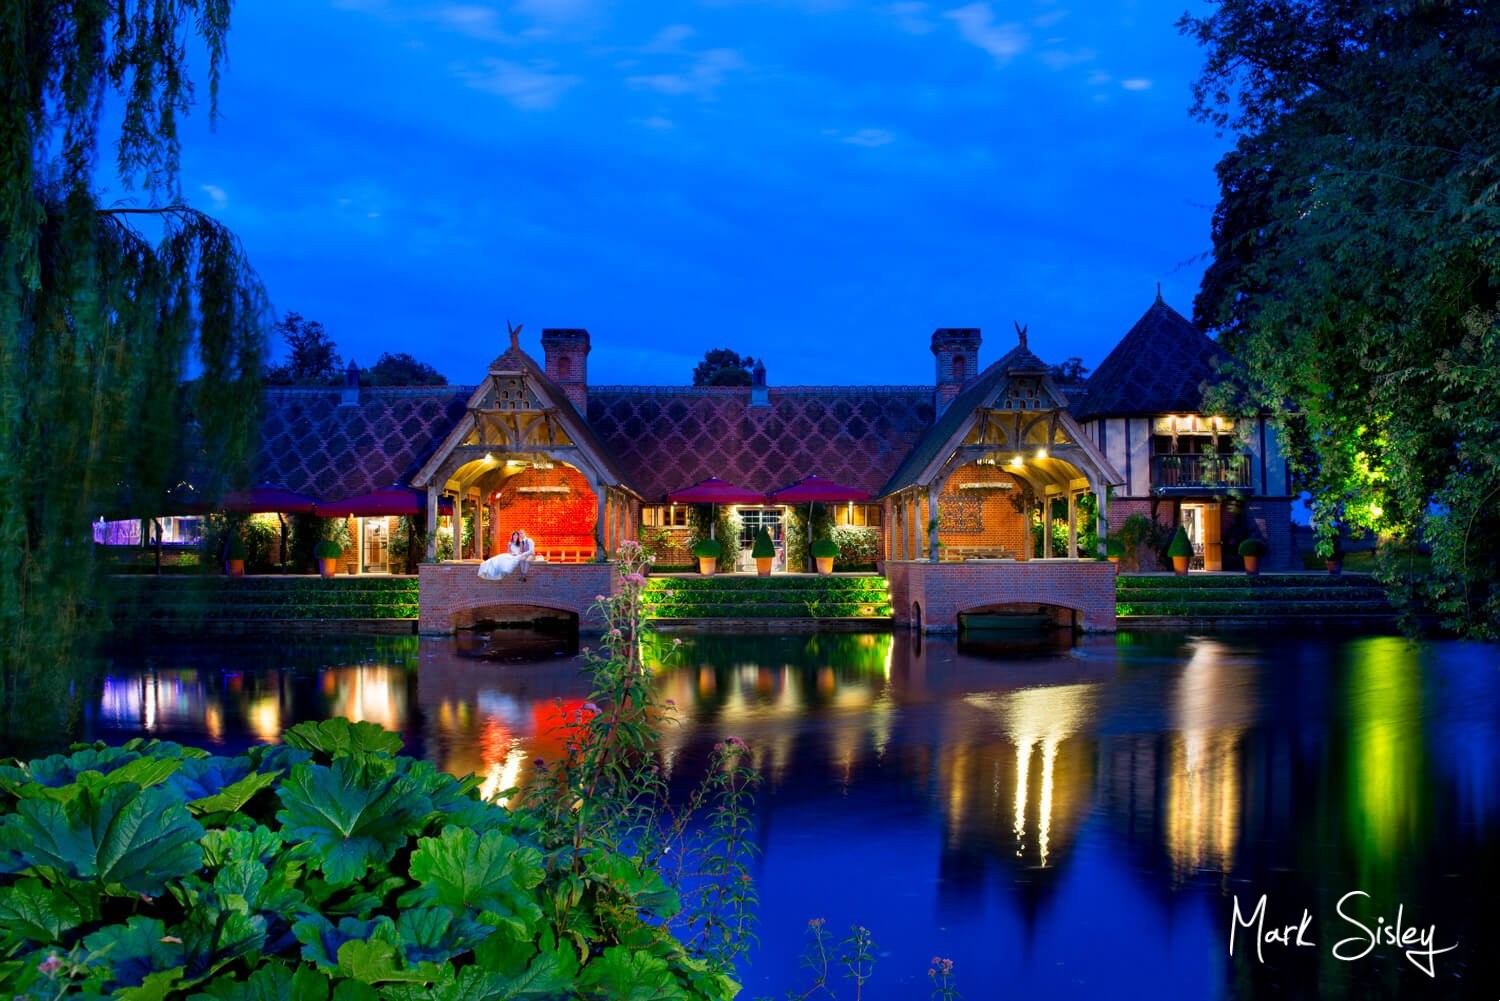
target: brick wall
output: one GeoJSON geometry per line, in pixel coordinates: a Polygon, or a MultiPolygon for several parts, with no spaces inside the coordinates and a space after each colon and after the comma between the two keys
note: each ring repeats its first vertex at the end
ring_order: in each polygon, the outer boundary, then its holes
{"type": "Polygon", "coordinates": [[[549,469],[526,468],[510,477],[487,501],[492,504],[492,537],[487,551],[492,554],[504,551],[511,533],[517,529],[525,529],[540,551],[552,548],[582,549],[594,553],[594,527],[597,516],[597,498],[586,479],[576,468],[555,462],[549,469]],[[522,491],[523,487],[565,488],[567,493],[522,491]]]}
{"type": "MultiPolygon", "coordinates": [[[[1152,515],[1150,498],[1112,499],[1109,504],[1107,521],[1110,535],[1114,535],[1130,516],[1137,513],[1150,520],[1152,515]]],[[[1149,572],[1162,569],[1155,553],[1146,545],[1142,545],[1137,552],[1140,572],[1149,572]]],[[[1171,502],[1162,502],[1159,506],[1157,521],[1163,526],[1170,527],[1173,510],[1171,502]]],[[[1125,567],[1132,570],[1136,567],[1125,567]]]]}
{"type": "Polygon", "coordinates": [[[1026,515],[1016,510],[1012,499],[1023,494],[1023,486],[1010,474],[993,467],[968,464],[956,470],[946,484],[939,502],[940,511],[946,497],[960,497],[980,502],[980,531],[962,531],[952,518],[941,519],[939,529],[940,543],[951,546],[986,546],[1024,554],[1027,525],[1026,515]],[[989,489],[985,490],[964,489],[964,483],[997,483],[1008,482],[1013,486],[1008,490],[989,489]]]}
{"type": "Polygon", "coordinates": [[[453,633],[456,620],[463,624],[471,623],[473,610],[484,607],[525,606],[577,613],[581,632],[598,632],[602,624],[590,611],[598,595],[611,593],[613,564],[603,563],[563,565],[539,563],[533,566],[526,582],[513,575],[498,581],[482,580],[477,575],[478,563],[422,564],[419,568],[419,631],[423,634],[437,635],[453,633]]]}
{"type": "Polygon", "coordinates": [[[1116,628],[1115,593],[1115,567],[1111,564],[1089,560],[1076,562],[955,563],[893,562],[886,565],[896,625],[915,628],[915,606],[920,606],[923,632],[952,632],[958,628],[958,613],[1000,604],[1056,605],[1078,611],[1081,628],[1090,632],[1113,632],[1116,628]]]}

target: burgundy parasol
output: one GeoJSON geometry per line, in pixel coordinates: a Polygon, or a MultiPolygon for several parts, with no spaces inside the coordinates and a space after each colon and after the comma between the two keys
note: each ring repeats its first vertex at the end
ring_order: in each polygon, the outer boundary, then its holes
{"type": "Polygon", "coordinates": [[[284,514],[311,514],[315,512],[316,502],[313,498],[270,484],[261,484],[251,488],[232,492],[226,495],[220,505],[222,510],[243,513],[274,512],[284,514]]]}
{"type": "Polygon", "coordinates": [[[871,498],[868,491],[845,486],[834,481],[820,477],[814,474],[769,495],[773,504],[796,504],[814,502],[831,502],[866,501],[871,498]]]}
{"type": "Polygon", "coordinates": [[[791,505],[805,503],[809,505],[808,522],[808,540],[812,542],[812,519],[811,504],[819,502],[869,501],[870,494],[866,491],[846,486],[813,474],[770,495],[772,503],[791,505]]]}
{"type": "Polygon", "coordinates": [[[710,522],[710,539],[714,536],[717,515],[716,508],[718,504],[762,504],[766,502],[766,496],[762,493],[739,487],[716,477],[711,477],[691,486],[678,491],[667,493],[667,500],[672,503],[707,503],[715,506],[714,520],[710,522]]]}
{"type": "Polygon", "coordinates": [[[740,487],[716,477],[711,477],[684,489],[668,493],[667,500],[672,503],[747,504],[762,504],[766,502],[765,494],[740,487]]]}
{"type": "MultiPolygon", "coordinates": [[[[401,486],[393,486],[334,501],[317,503],[316,513],[322,517],[369,517],[392,516],[419,517],[426,513],[427,491],[401,486]]],[[[439,513],[452,514],[452,501],[447,498],[440,498],[439,513]]]]}

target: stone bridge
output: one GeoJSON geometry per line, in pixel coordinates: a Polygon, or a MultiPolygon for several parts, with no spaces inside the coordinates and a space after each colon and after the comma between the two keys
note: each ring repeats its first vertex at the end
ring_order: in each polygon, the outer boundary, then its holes
{"type": "Polygon", "coordinates": [[[987,611],[1006,612],[1043,610],[1052,614],[1055,621],[1089,632],[1112,632],[1116,630],[1115,564],[1092,560],[1037,560],[1021,561],[1002,560],[935,563],[924,561],[889,561],[885,564],[896,625],[925,632],[956,632],[960,614],[987,611]]]}
{"type": "Polygon", "coordinates": [[[513,574],[496,582],[477,577],[478,560],[419,565],[419,632],[425,635],[441,635],[472,627],[475,622],[484,619],[503,621],[560,613],[575,615],[581,632],[598,632],[602,624],[591,611],[599,595],[610,593],[614,563],[555,564],[535,563],[525,581],[513,574]]]}

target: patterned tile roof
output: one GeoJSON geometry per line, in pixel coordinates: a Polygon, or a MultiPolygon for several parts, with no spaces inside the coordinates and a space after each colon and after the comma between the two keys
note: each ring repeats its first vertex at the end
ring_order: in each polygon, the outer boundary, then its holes
{"type": "Polygon", "coordinates": [[[1154,303],[1085,382],[1085,393],[1072,411],[1079,422],[1109,417],[1201,411],[1204,384],[1216,379],[1216,362],[1227,356],[1226,352],[1158,297],[1154,303]]]}
{"type": "Polygon", "coordinates": [[[815,474],[876,494],[935,417],[931,386],[833,387],[791,387],[767,389],[768,405],[751,406],[752,390],[747,387],[629,387],[591,386],[588,391],[588,422],[631,483],[647,501],[659,501],[667,493],[715,475],[742,487],[769,493],[808,475],[815,474]]]}
{"type": "Polygon", "coordinates": [[[341,389],[269,389],[263,395],[262,436],[254,462],[251,483],[267,482],[323,500],[333,500],[405,483],[463,415],[473,387],[440,386],[400,388],[362,388],[359,403],[340,406],[341,389]]]}

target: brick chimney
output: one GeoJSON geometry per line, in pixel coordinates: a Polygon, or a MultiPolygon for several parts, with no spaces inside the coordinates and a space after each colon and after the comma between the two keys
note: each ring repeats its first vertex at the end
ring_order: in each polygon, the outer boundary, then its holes
{"type": "Polygon", "coordinates": [[[562,388],[572,405],[582,414],[587,413],[587,394],[586,361],[590,348],[590,337],[586,329],[560,328],[544,328],[541,337],[545,361],[545,371],[548,377],[562,388]]]}
{"type": "Polygon", "coordinates": [[[939,328],[932,334],[931,349],[936,358],[935,408],[940,416],[957,395],[972,382],[978,373],[978,356],[981,337],[979,328],[939,328]]]}
{"type": "Polygon", "coordinates": [[[768,391],[766,380],[766,371],[763,359],[757,361],[752,371],[752,379],[751,406],[769,406],[768,391]]]}
{"type": "Polygon", "coordinates": [[[360,395],[360,370],[355,360],[351,358],[345,373],[345,381],[341,391],[340,406],[358,404],[360,395]]]}

